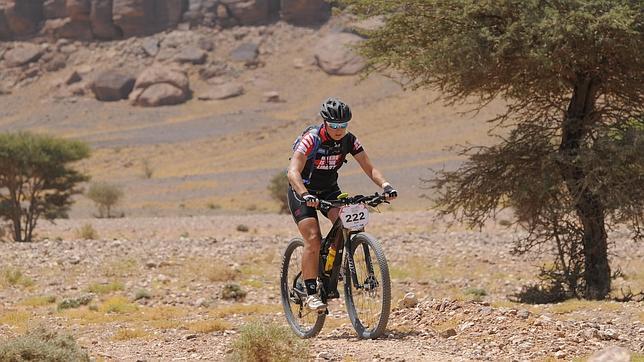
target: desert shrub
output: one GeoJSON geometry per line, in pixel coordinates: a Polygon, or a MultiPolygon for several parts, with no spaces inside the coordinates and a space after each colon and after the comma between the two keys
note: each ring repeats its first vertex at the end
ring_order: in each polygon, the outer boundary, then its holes
{"type": "Polygon", "coordinates": [[[56,301],[56,296],[51,295],[48,295],[44,296],[35,296],[29,297],[23,300],[22,300],[20,304],[28,306],[37,307],[55,303],[56,301]]]}
{"type": "Polygon", "coordinates": [[[6,267],[2,272],[0,276],[0,286],[4,285],[13,286],[19,286],[28,287],[34,284],[33,280],[27,276],[23,274],[21,270],[16,268],[10,267],[6,267]]]}
{"type": "Polygon", "coordinates": [[[142,338],[148,336],[147,332],[141,329],[135,328],[134,329],[130,328],[120,328],[114,335],[112,339],[118,341],[124,341],[134,339],[142,338]]]}
{"type": "Polygon", "coordinates": [[[273,199],[279,203],[280,207],[280,213],[287,213],[288,211],[287,191],[288,187],[288,180],[285,172],[281,171],[272,177],[269,183],[268,190],[270,195],[273,199]]]}
{"type": "Polygon", "coordinates": [[[246,296],[247,292],[243,290],[239,284],[231,283],[225,285],[222,291],[222,298],[226,300],[229,300],[233,299],[239,301],[243,300],[246,296]]]}
{"type": "Polygon", "coordinates": [[[87,290],[88,292],[98,294],[106,294],[117,291],[120,291],[124,289],[123,283],[116,281],[115,282],[105,283],[96,283],[90,284],[87,290]]]}
{"type": "Polygon", "coordinates": [[[93,295],[89,294],[81,296],[74,298],[68,298],[61,301],[58,305],[58,310],[70,309],[77,308],[81,306],[89,304],[92,300],[93,299],[93,295]]]}
{"type": "Polygon", "coordinates": [[[306,341],[300,339],[293,334],[291,330],[286,327],[278,325],[274,323],[268,323],[261,321],[255,321],[247,324],[242,327],[239,335],[233,343],[233,350],[232,359],[236,361],[295,361],[308,359],[308,353],[306,341]]]}
{"type": "Polygon", "coordinates": [[[112,207],[116,205],[120,201],[123,196],[123,191],[119,186],[105,182],[92,182],[86,195],[86,196],[95,203],[98,211],[98,217],[102,218],[105,217],[109,218],[112,217],[111,212],[112,207]]]}
{"type": "Polygon", "coordinates": [[[76,343],[75,339],[70,335],[58,334],[57,332],[48,330],[41,326],[35,329],[28,331],[26,334],[0,344],[0,361],[38,361],[49,362],[72,361],[90,361],[89,357],[76,343]]]}
{"type": "Polygon", "coordinates": [[[151,294],[148,290],[144,289],[138,289],[135,293],[134,300],[147,299],[151,299],[151,294]]]}
{"type": "Polygon", "coordinates": [[[236,230],[242,232],[247,232],[249,231],[249,227],[247,225],[243,224],[239,224],[238,226],[237,224],[236,230]]]}
{"type": "Polygon", "coordinates": [[[144,159],[142,162],[142,165],[143,175],[145,179],[150,179],[152,178],[154,173],[154,169],[151,163],[148,159],[144,159]]]}
{"type": "Polygon", "coordinates": [[[78,239],[91,240],[95,240],[99,237],[97,232],[91,224],[87,223],[82,226],[75,231],[76,236],[78,239]]]}
{"type": "Polygon", "coordinates": [[[470,296],[472,300],[477,301],[481,301],[487,294],[486,290],[482,288],[470,287],[469,287],[464,290],[464,294],[470,296]]]}

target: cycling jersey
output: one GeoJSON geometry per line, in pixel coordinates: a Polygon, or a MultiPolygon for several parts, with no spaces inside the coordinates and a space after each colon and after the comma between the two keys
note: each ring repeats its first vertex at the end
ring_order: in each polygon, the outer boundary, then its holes
{"type": "MultiPolygon", "coordinates": [[[[301,173],[302,178],[306,183],[305,185],[309,191],[323,191],[337,188],[338,171],[345,161],[347,153],[349,153],[355,156],[364,150],[356,136],[349,132],[339,141],[333,140],[327,133],[324,125],[321,125],[319,130],[320,144],[315,156],[306,162],[305,166],[301,173]],[[313,172],[311,174],[311,168],[313,168],[313,172]]],[[[313,151],[315,142],[313,134],[307,133],[302,138],[294,152],[298,152],[308,156],[313,151]]]]}

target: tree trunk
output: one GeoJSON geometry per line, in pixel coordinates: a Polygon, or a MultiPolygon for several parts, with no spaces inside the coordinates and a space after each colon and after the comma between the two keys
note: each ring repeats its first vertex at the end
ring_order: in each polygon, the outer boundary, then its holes
{"type": "Polygon", "coordinates": [[[568,190],[575,201],[575,209],[584,230],[583,243],[585,262],[584,278],[585,282],[585,298],[596,300],[604,299],[610,291],[611,277],[607,254],[607,236],[605,228],[605,222],[604,208],[599,197],[586,187],[585,172],[578,160],[587,132],[588,127],[594,120],[594,108],[599,84],[589,77],[581,76],[574,88],[573,94],[562,126],[562,139],[559,150],[561,156],[560,169],[568,190]]]}

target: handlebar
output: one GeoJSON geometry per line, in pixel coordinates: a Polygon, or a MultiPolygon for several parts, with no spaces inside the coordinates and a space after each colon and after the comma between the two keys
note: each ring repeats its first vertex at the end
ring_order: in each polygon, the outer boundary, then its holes
{"type": "Polygon", "coordinates": [[[319,204],[318,209],[325,212],[334,207],[338,207],[353,204],[365,203],[371,207],[375,207],[383,203],[389,204],[390,202],[386,200],[385,195],[381,195],[377,192],[372,195],[354,195],[356,196],[335,200],[319,200],[319,204]]]}

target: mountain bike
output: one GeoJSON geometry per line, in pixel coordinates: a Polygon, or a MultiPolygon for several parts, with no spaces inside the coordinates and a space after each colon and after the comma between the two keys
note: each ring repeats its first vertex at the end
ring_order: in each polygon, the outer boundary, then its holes
{"type": "MultiPolygon", "coordinates": [[[[340,298],[337,282],[344,281],[344,299],[349,318],[359,337],[365,339],[376,339],[384,333],[390,313],[391,295],[391,286],[388,265],[381,245],[374,237],[363,231],[369,220],[369,206],[374,207],[387,202],[384,195],[375,194],[367,196],[359,195],[349,197],[345,193],[336,200],[320,200],[319,209],[326,212],[333,207],[340,207],[339,215],[326,237],[322,239],[319,258],[318,289],[322,301],[327,304],[329,300],[340,298]]],[[[328,308],[321,312],[307,310],[304,302],[307,296],[301,268],[304,240],[298,236],[289,242],[283,256],[280,279],[281,299],[288,324],[300,338],[310,338],[316,336],[322,328],[329,312],[328,308]]]]}

